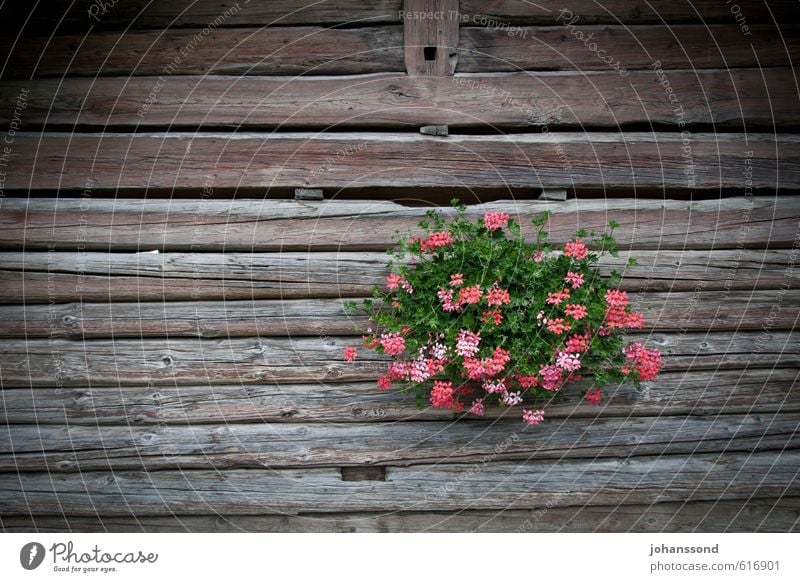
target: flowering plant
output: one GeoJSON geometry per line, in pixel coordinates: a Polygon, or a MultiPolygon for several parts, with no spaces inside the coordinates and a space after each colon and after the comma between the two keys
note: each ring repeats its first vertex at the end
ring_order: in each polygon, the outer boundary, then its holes
{"type": "MultiPolygon", "coordinates": [[[[559,250],[549,243],[545,228],[549,212],[532,219],[536,241],[526,242],[521,236],[519,223],[504,212],[489,212],[476,222],[468,218],[462,205],[449,223],[433,210],[419,223],[426,235],[402,238],[391,254],[385,290],[377,288],[363,306],[370,312],[373,325],[362,339],[363,346],[394,358],[377,383],[384,392],[396,383],[416,393],[418,402],[482,416],[488,403],[495,400],[505,407],[521,406],[524,423],[539,424],[545,412],[526,403],[559,392],[563,386],[589,375],[591,382],[583,397],[592,404],[600,401],[604,385],[629,380],[635,384],[655,378],[662,365],[661,353],[640,343],[624,346],[623,337],[625,330],[644,327],[644,315],[630,309],[626,292],[616,289],[622,276],[613,270],[609,278],[601,278],[596,263],[603,254],[617,255],[617,244],[611,233],[618,225],[612,221],[608,232],[585,242],[590,235],[581,230],[559,250]]],[[[357,356],[357,347],[347,346],[344,359],[351,360],[357,356]]],[[[353,301],[347,307],[358,308],[353,301]]]]}

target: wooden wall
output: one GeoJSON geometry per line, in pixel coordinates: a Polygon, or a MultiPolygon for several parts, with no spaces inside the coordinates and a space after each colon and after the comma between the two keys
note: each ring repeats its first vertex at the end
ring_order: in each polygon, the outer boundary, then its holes
{"type": "Polygon", "coordinates": [[[800,54],[799,4],[791,0],[726,2],[681,0],[638,2],[471,0],[282,1],[186,0],[57,1],[31,9],[25,2],[0,7],[0,406],[0,527],[7,531],[753,531],[797,531],[800,505],[798,283],[800,236],[800,100],[795,64],[800,54]],[[357,343],[367,318],[344,313],[343,301],[364,296],[385,277],[384,254],[398,231],[413,229],[427,207],[461,196],[476,217],[489,208],[508,210],[525,222],[547,208],[551,237],[561,243],[579,228],[602,228],[610,218],[620,222],[621,257],[603,262],[605,273],[638,256],[621,284],[647,313],[648,328],[633,336],[665,351],[665,372],[643,390],[613,386],[601,407],[582,402],[576,389],[547,404],[548,423],[532,429],[494,409],[487,419],[456,422],[449,411],[416,408],[413,401],[374,389],[383,358],[367,353],[354,364],[342,362],[343,346],[357,343]],[[296,188],[324,189],[325,201],[293,200],[296,188]]]}

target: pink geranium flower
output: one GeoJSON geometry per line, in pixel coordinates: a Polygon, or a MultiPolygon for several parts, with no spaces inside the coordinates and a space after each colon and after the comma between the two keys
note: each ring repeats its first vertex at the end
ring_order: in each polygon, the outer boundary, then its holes
{"type": "Polygon", "coordinates": [[[566,283],[571,285],[573,289],[579,289],[584,282],[584,278],[583,274],[573,272],[569,271],[564,279],[565,283],[566,283]]]}
{"type": "Polygon", "coordinates": [[[523,420],[526,424],[531,425],[537,425],[544,420],[544,410],[533,410],[523,409],[523,420]]]}
{"type": "Polygon", "coordinates": [[[510,296],[507,290],[501,289],[495,285],[488,291],[486,296],[488,305],[493,306],[499,306],[510,303],[510,296]]]}
{"type": "Polygon", "coordinates": [[[574,242],[567,242],[564,249],[564,254],[569,257],[579,260],[585,259],[588,253],[588,247],[583,243],[581,238],[577,238],[574,242]]]}
{"type": "Polygon", "coordinates": [[[510,218],[509,214],[502,212],[487,212],[483,219],[484,225],[488,230],[493,231],[497,230],[497,229],[506,227],[510,218]]]}

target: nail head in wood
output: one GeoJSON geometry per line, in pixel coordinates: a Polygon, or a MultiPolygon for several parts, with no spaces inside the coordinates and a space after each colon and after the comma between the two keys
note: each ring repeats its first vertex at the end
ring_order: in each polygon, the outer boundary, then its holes
{"type": "Polygon", "coordinates": [[[542,189],[542,190],[539,196],[539,200],[544,200],[563,201],[567,200],[567,189],[542,189]]]}
{"type": "Polygon", "coordinates": [[[324,192],[322,189],[300,188],[295,188],[295,200],[305,200],[322,201],[324,198],[324,192]]]}
{"type": "Polygon", "coordinates": [[[425,135],[442,136],[447,136],[449,133],[449,129],[447,125],[428,125],[420,128],[420,133],[425,135]]]}

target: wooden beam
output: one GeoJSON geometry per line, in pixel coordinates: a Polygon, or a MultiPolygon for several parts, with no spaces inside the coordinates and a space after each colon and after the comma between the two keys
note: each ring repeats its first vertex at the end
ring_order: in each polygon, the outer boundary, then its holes
{"type": "Polygon", "coordinates": [[[499,511],[463,510],[452,512],[387,512],[363,513],[343,512],[306,514],[294,516],[278,515],[192,515],[119,517],[115,516],[0,516],[0,530],[9,533],[120,532],[178,533],[195,532],[217,533],[230,532],[278,533],[297,532],[313,533],[328,532],[346,533],[427,532],[453,533],[476,532],[487,533],[588,532],[712,533],[797,532],[800,515],[800,497],[783,497],[728,501],[674,502],[637,505],[566,507],[544,507],[527,510],[509,510],[499,511]]]}
{"type": "Polygon", "coordinates": [[[66,426],[14,425],[0,433],[0,473],[32,471],[63,472],[106,470],[228,469],[252,467],[288,468],[295,467],[351,467],[360,471],[363,465],[406,466],[434,463],[444,458],[449,463],[515,460],[533,462],[550,459],[591,458],[634,458],[647,455],[723,453],[800,449],[800,436],[796,435],[800,414],[761,414],[753,415],[724,415],[716,417],[656,417],[588,419],[552,419],[536,430],[526,428],[515,413],[509,422],[459,422],[445,428],[434,422],[371,423],[357,424],[296,423],[145,427],[125,426],[66,426]]]}
{"type": "MultiPolygon", "coordinates": [[[[385,253],[354,252],[328,253],[143,253],[45,252],[0,252],[0,296],[5,304],[25,303],[30,306],[37,303],[98,302],[208,300],[238,300],[361,297],[370,295],[373,286],[382,286],[388,273],[385,253]]],[[[631,292],[669,292],[701,291],[706,298],[711,291],[753,291],[779,288],[785,283],[792,285],[800,283],[800,273],[787,269],[792,257],[792,250],[742,250],[621,251],[618,257],[603,256],[598,264],[604,277],[615,269],[624,275],[618,288],[631,292]],[[637,258],[637,266],[627,266],[627,259],[637,258]]],[[[32,323],[35,310],[29,308],[27,322],[32,323]]],[[[1,308],[9,319],[14,311],[9,308],[1,308]]]]}
{"type": "Polygon", "coordinates": [[[387,468],[386,481],[342,481],[339,469],[256,469],[216,471],[201,470],[141,472],[27,473],[0,475],[0,514],[4,515],[105,515],[132,516],[218,513],[228,515],[263,513],[293,514],[309,512],[465,510],[479,500],[482,510],[500,510],[595,505],[644,504],[659,502],[715,501],[800,495],[800,483],[795,479],[800,462],[800,451],[678,455],[663,455],[625,459],[584,459],[525,462],[495,462],[481,470],[469,464],[444,464],[387,468]]]}
{"type": "MultiPolygon", "coordinates": [[[[176,302],[84,303],[0,306],[0,338],[65,338],[78,339],[140,337],[200,337],[204,338],[250,336],[256,332],[263,337],[364,334],[368,324],[365,313],[348,314],[339,298],[325,299],[284,299],[213,302],[196,300],[176,302]]],[[[779,308],[783,305],[800,305],[800,290],[709,291],[697,284],[692,292],[638,292],[631,297],[634,308],[645,314],[645,331],[760,330],[769,322],[770,329],[794,329],[798,323],[798,313],[779,308]]]]}
{"type": "MultiPolygon", "coordinates": [[[[474,420],[470,415],[454,415],[451,411],[432,407],[418,408],[412,397],[396,391],[379,393],[374,382],[358,383],[331,383],[258,385],[248,384],[142,387],[112,387],[95,384],[90,387],[18,389],[4,388],[2,395],[4,405],[0,419],[5,424],[69,425],[122,425],[129,426],[301,422],[341,423],[451,420],[457,417],[474,420]]],[[[800,375],[796,369],[770,369],[728,370],[689,372],[663,372],[656,382],[649,382],[641,391],[628,384],[606,387],[601,405],[592,405],[583,400],[580,387],[568,387],[556,398],[542,403],[548,419],[692,415],[749,414],[783,412],[800,412],[800,393],[795,388],[800,375]]],[[[509,419],[509,411],[490,405],[485,413],[489,419],[509,419]]]]}
{"type": "Polygon", "coordinates": [[[568,26],[522,27],[519,34],[510,35],[503,28],[461,27],[459,57],[457,73],[485,73],[490,71],[551,70],[613,70],[621,73],[620,82],[625,82],[624,72],[640,69],[652,69],[657,61],[662,69],[707,69],[768,66],[789,66],[800,58],[800,28],[792,22],[778,29],[775,25],[753,25],[750,29],[751,35],[745,36],[732,18],[730,23],[717,25],[654,25],[630,27],[615,25],[595,26],[569,25],[569,19],[557,22],[568,26]]]}
{"type": "Polygon", "coordinates": [[[259,77],[179,76],[168,79],[154,99],[150,94],[158,79],[153,77],[126,77],[46,79],[0,82],[0,123],[11,123],[18,96],[25,90],[27,105],[24,112],[25,125],[137,126],[271,128],[334,127],[405,128],[442,123],[450,127],[551,128],[607,128],[646,123],[669,126],[707,124],[731,127],[792,127],[800,124],[796,87],[792,81],[792,68],[754,69],[668,71],[669,84],[682,103],[676,109],[654,71],[632,71],[621,84],[618,73],[603,71],[510,73],[493,75],[460,75],[453,77],[413,77],[390,73],[337,77],[259,77]]]}
{"type": "MultiPolygon", "coordinates": [[[[534,2],[521,2],[517,0],[460,0],[464,23],[479,25],[486,21],[483,25],[489,27],[498,22],[521,24],[553,24],[563,11],[577,15],[581,24],[655,24],[697,22],[732,23],[737,19],[732,4],[715,0],[649,0],[645,3],[633,3],[627,0],[605,0],[601,3],[591,0],[572,0],[567,4],[559,0],[538,0],[534,2]]],[[[746,17],[746,23],[762,22],[777,23],[796,21],[798,14],[798,4],[792,0],[738,0],[736,4],[740,13],[746,17]]]]}
{"type": "Polygon", "coordinates": [[[459,38],[458,0],[404,0],[401,16],[404,26],[404,49],[406,72],[411,76],[446,76],[453,75],[457,62],[459,38]]]}
{"type": "Polygon", "coordinates": [[[404,70],[402,32],[399,26],[349,28],[291,27],[177,29],[162,31],[99,32],[90,35],[25,37],[18,39],[14,37],[0,38],[0,53],[8,55],[3,71],[3,78],[58,77],[66,76],[153,75],[157,77],[149,92],[155,100],[164,84],[168,84],[173,75],[236,74],[317,75],[367,73],[404,70]]]}
{"type": "Polygon", "coordinates": [[[671,188],[710,189],[751,187],[756,188],[800,188],[800,136],[788,134],[583,133],[544,133],[482,136],[466,135],[438,139],[416,134],[373,133],[283,134],[201,133],[137,133],[133,134],[17,133],[5,184],[6,190],[57,189],[69,190],[104,189],[139,191],[156,188],[176,190],[218,188],[258,189],[308,187],[468,187],[671,188]]]}
{"type": "MultiPolygon", "coordinates": [[[[165,385],[298,383],[311,382],[348,382],[374,379],[385,371],[388,358],[368,351],[355,362],[345,362],[342,355],[345,346],[359,343],[356,338],[329,337],[322,332],[321,337],[281,338],[254,337],[213,340],[183,339],[120,339],[77,342],[59,339],[0,340],[0,353],[6,364],[0,372],[0,380],[4,388],[43,387],[74,387],[88,385],[148,386],[165,385]]],[[[655,333],[644,336],[629,335],[628,341],[642,340],[664,352],[664,371],[794,367],[800,365],[800,333],[763,330],[759,332],[717,332],[655,333]]],[[[211,324],[198,319],[186,324],[201,328],[211,324]]],[[[164,325],[142,319],[142,327],[164,325]]]]}
{"type": "MultiPolygon", "coordinates": [[[[274,200],[211,200],[105,199],[92,196],[76,199],[5,198],[0,211],[0,245],[8,249],[105,251],[224,251],[228,252],[301,251],[383,251],[395,245],[397,233],[416,233],[427,208],[409,207],[386,201],[333,200],[320,203],[274,200]]],[[[546,227],[554,244],[564,244],[580,228],[602,232],[612,218],[622,225],[614,232],[621,249],[670,250],[791,248],[796,237],[800,210],[800,198],[792,196],[748,196],[701,201],[662,200],[656,205],[633,199],[574,199],[563,202],[507,200],[467,207],[467,216],[477,220],[488,210],[509,212],[521,223],[524,236],[534,236],[530,218],[548,209],[552,214],[546,227]]],[[[441,208],[443,215],[452,215],[452,208],[441,208]]]]}
{"type": "Polygon", "coordinates": [[[187,27],[205,27],[216,21],[223,27],[248,26],[281,26],[302,24],[325,25],[356,25],[399,22],[400,0],[372,0],[368,3],[360,0],[321,0],[310,3],[306,0],[271,0],[267,2],[243,2],[239,0],[161,0],[154,2],[147,0],[116,0],[112,3],[99,3],[94,0],[51,0],[46,3],[32,5],[5,3],[0,8],[0,29],[6,35],[17,34],[21,31],[26,35],[36,32],[47,35],[110,29],[135,30],[151,28],[164,29],[187,27]]]}

